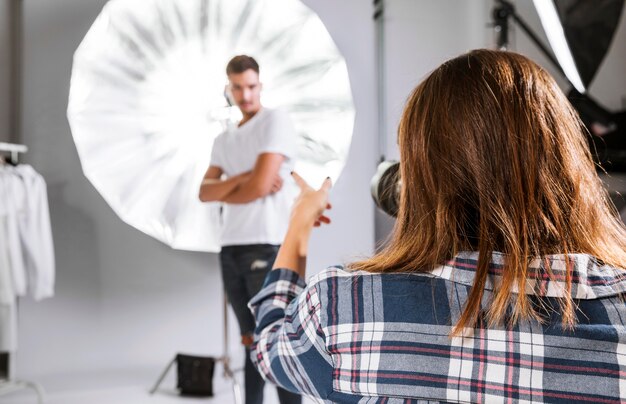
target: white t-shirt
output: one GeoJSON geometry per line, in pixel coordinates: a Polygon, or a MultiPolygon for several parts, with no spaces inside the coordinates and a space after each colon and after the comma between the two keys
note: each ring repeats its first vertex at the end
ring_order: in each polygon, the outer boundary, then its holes
{"type": "Polygon", "coordinates": [[[286,157],[280,169],[280,175],[284,181],[281,190],[245,204],[224,204],[223,213],[223,227],[221,239],[221,246],[256,244],[281,244],[287,229],[291,206],[298,192],[297,186],[290,177],[290,173],[293,169],[297,150],[297,136],[290,118],[283,110],[263,108],[248,121],[241,126],[220,134],[215,140],[211,156],[211,166],[220,167],[228,178],[253,169],[259,155],[263,153],[277,153],[286,157]]]}

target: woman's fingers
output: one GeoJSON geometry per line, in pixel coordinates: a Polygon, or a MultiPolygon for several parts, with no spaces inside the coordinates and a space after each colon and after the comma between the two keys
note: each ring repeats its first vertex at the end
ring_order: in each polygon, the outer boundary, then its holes
{"type": "Polygon", "coordinates": [[[314,227],[319,227],[323,224],[329,224],[331,223],[331,219],[326,216],[322,215],[320,215],[316,221],[314,223],[314,227]]]}
{"type": "Polygon", "coordinates": [[[330,177],[326,177],[320,189],[325,191],[328,192],[332,186],[332,181],[330,177]]]}
{"type": "MultiPolygon", "coordinates": [[[[310,185],[296,172],[292,170],[291,174],[294,179],[294,180],[301,190],[310,189],[312,189],[310,185]]],[[[319,190],[324,190],[322,191],[328,192],[332,186],[332,181],[330,177],[327,177],[322,184],[319,190]]]]}
{"type": "Polygon", "coordinates": [[[324,215],[320,215],[317,220],[317,222],[329,224],[331,221],[332,220],[328,217],[324,215]]]}
{"type": "Polygon", "coordinates": [[[299,218],[303,219],[309,223],[313,222],[313,227],[318,227],[324,224],[328,224],[331,222],[330,218],[324,215],[324,210],[332,207],[328,200],[328,196],[332,183],[330,177],[326,178],[318,190],[314,190],[297,172],[291,172],[292,177],[300,189],[300,194],[296,202],[292,215],[292,220],[299,218]]]}
{"type": "Polygon", "coordinates": [[[294,179],[294,180],[301,190],[304,190],[311,187],[306,183],[306,182],[299,174],[294,171],[292,171],[291,174],[294,179]]]}

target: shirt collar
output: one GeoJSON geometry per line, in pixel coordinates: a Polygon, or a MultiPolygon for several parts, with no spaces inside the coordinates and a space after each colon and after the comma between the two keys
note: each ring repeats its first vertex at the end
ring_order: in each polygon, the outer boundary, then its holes
{"type": "MultiPolygon", "coordinates": [[[[576,299],[593,299],[617,295],[626,292],[626,270],[612,267],[603,264],[593,257],[585,254],[574,254],[564,255],[549,255],[531,260],[529,264],[527,281],[524,294],[551,297],[562,297],[566,295],[566,277],[568,261],[572,268],[571,279],[572,285],[571,296],[576,299]]],[[[433,276],[449,280],[456,283],[472,286],[478,262],[479,252],[462,252],[444,265],[438,266],[431,272],[433,276]]],[[[505,254],[498,252],[493,252],[488,277],[484,288],[491,291],[500,282],[504,265],[505,254]]],[[[518,286],[514,285],[512,292],[519,293],[518,286]]]]}

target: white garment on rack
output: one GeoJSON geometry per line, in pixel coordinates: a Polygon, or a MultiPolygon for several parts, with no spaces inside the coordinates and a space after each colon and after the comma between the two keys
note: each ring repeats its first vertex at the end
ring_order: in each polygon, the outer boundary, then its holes
{"type": "Polygon", "coordinates": [[[54,295],[55,269],[55,260],[45,179],[29,165],[21,164],[15,168],[24,182],[25,189],[26,213],[19,217],[19,230],[24,257],[24,261],[28,282],[28,290],[32,297],[37,301],[54,295]]]}
{"type": "Polygon", "coordinates": [[[46,186],[44,178],[30,166],[25,164],[21,164],[15,167],[9,166],[0,166],[0,213],[5,219],[5,225],[0,231],[4,231],[5,238],[4,245],[8,247],[9,262],[15,295],[22,296],[28,293],[37,301],[54,295],[55,268],[54,255],[46,186]]]}
{"type": "MultiPolygon", "coordinates": [[[[0,230],[0,304],[6,305],[9,304],[14,304],[16,296],[13,285],[13,283],[10,262],[8,254],[8,246],[6,242],[6,233],[0,230]]],[[[6,217],[0,215],[0,229],[5,229],[6,217]]]]}
{"type": "Polygon", "coordinates": [[[15,351],[17,348],[17,324],[16,301],[13,285],[8,250],[8,246],[6,242],[5,233],[1,230],[5,228],[6,217],[0,214],[0,351],[5,352],[15,351]]]}
{"type": "Polygon", "coordinates": [[[8,255],[10,270],[12,275],[13,289],[15,295],[24,296],[27,290],[26,270],[24,264],[23,251],[21,243],[19,225],[20,217],[26,214],[25,187],[21,177],[17,175],[14,167],[6,166],[0,166],[0,192],[2,196],[0,199],[0,214],[4,219],[4,225],[0,227],[0,231],[4,232],[4,239],[3,244],[8,250],[8,255]]]}
{"type": "Polygon", "coordinates": [[[54,292],[55,264],[45,179],[29,165],[20,165],[16,167],[8,166],[0,166],[0,351],[15,351],[17,347],[17,297],[28,293],[36,300],[52,296],[54,292]]]}
{"type": "Polygon", "coordinates": [[[19,233],[18,218],[23,210],[24,202],[23,198],[24,188],[22,181],[13,171],[13,167],[3,166],[0,169],[0,230],[0,352],[12,352],[17,350],[17,316],[16,295],[24,295],[26,291],[26,279],[19,233]]]}

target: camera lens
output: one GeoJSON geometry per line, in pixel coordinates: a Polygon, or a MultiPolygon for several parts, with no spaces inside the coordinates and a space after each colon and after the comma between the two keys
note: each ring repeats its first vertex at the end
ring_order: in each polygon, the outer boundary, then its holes
{"type": "Polygon", "coordinates": [[[376,174],[373,177],[371,183],[371,193],[377,207],[392,217],[396,217],[399,209],[400,181],[400,163],[397,161],[383,161],[378,166],[376,174]]]}

